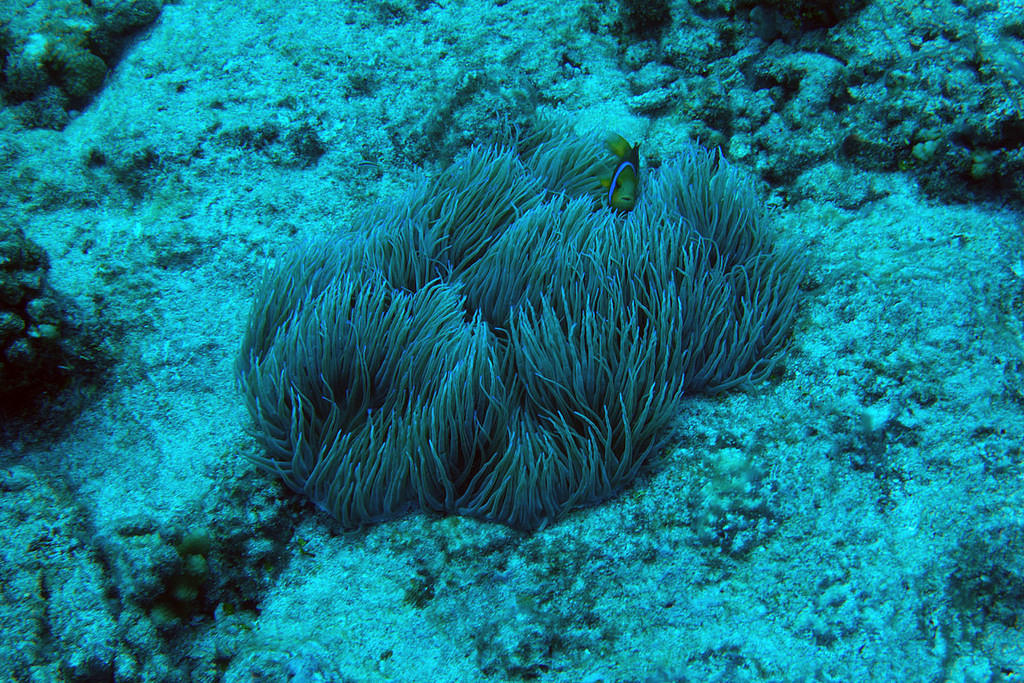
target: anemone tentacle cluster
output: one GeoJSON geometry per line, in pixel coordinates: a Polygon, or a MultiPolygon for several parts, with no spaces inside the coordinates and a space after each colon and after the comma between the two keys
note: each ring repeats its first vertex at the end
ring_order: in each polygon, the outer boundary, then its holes
{"type": "Polygon", "coordinates": [[[723,390],[766,378],[784,345],[796,312],[802,265],[796,253],[775,245],[753,188],[716,153],[693,148],[646,177],[635,209],[627,215],[601,206],[599,176],[607,162],[601,142],[554,127],[519,140],[511,147],[476,148],[437,177],[425,180],[395,200],[372,207],[362,218],[359,238],[305,242],[277,262],[255,300],[237,369],[262,451],[254,460],[350,528],[394,517],[412,509],[473,516],[529,530],[545,525],[572,509],[604,500],[627,486],[664,441],[687,393],[723,390]]]}

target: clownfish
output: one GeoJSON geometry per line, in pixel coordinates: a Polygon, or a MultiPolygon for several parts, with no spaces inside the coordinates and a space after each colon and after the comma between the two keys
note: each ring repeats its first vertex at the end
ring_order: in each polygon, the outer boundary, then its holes
{"type": "Polygon", "coordinates": [[[606,147],[617,157],[618,162],[611,176],[600,178],[600,185],[608,190],[606,198],[608,206],[623,212],[632,210],[636,205],[638,189],[639,167],[639,143],[632,147],[622,136],[615,134],[611,134],[606,141],[606,147]]]}

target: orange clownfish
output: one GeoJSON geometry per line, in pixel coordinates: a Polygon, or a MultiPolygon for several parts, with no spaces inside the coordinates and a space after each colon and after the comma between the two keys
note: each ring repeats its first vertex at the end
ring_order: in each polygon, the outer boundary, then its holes
{"type": "Polygon", "coordinates": [[[609,207],[625,212],[634,209],[637,199],[639,171],[639,143],[632,147],[624,138],[616,134],[611,134],[606,141],[607,148],[619,159],[612,176],[601,178],[600,182],[602,187],[608,190],[606,199],[609,207]]]}

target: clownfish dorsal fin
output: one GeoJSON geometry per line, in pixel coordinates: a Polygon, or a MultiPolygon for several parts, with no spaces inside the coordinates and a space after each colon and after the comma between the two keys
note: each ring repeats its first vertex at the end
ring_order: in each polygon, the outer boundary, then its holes
{"type": "Polygon", "coordinates": [[[622,160],[626,160],[633,150],[633,149],[625,138],[615,133],[611,133],[606,140],[606,147],[616,156],[622,160]]]}

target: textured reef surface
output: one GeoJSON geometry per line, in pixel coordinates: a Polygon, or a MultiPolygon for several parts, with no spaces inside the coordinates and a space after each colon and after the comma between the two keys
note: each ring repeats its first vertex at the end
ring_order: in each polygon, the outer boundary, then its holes
{"type": "Polygon", "coordinates": [[[221,0],[0,0],[0,527],[0,672],[9,681],[236,683],[259,681],[1012,681],[1024,660],[1024,462],[1024,147],[1024,2],[837,0],[675,0],[244,2],[221,0]],[[610,211],[608,132],[639,145],[638,196],[610,211]]]}

